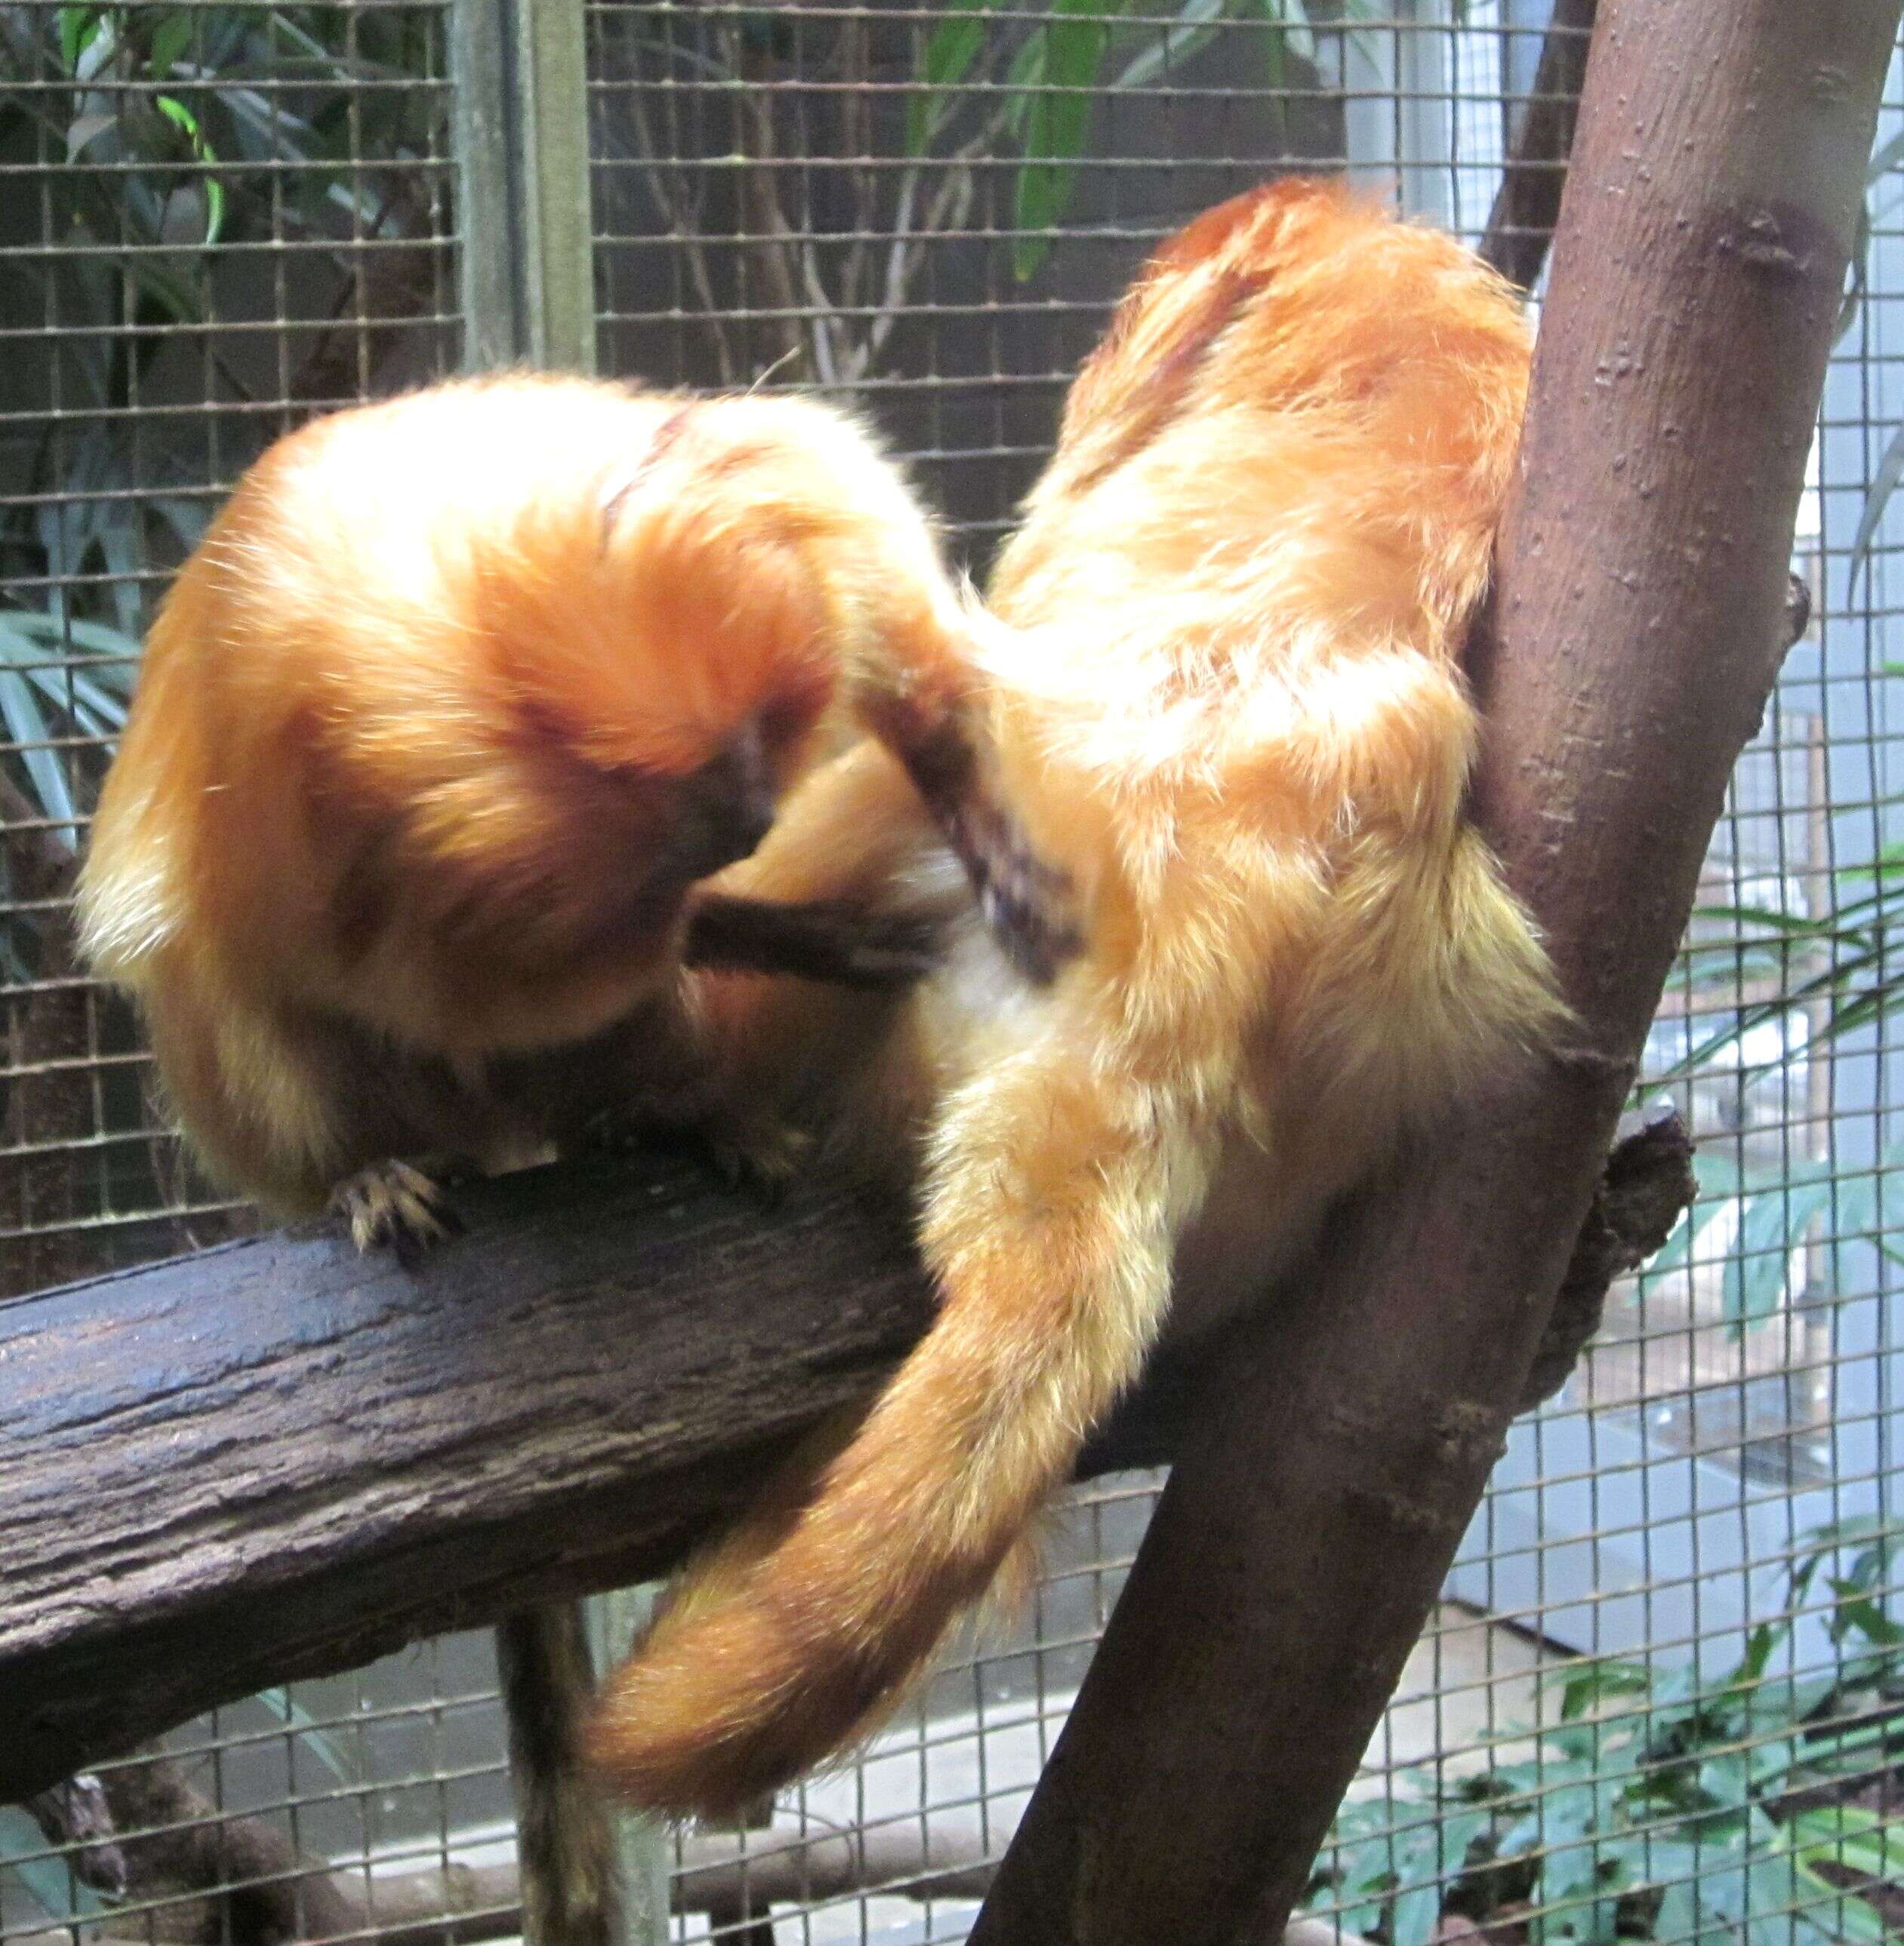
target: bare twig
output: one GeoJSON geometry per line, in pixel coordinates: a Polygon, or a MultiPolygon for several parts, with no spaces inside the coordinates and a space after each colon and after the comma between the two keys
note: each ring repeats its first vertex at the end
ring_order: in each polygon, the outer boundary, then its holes
{"type": "Polygon", "coordinates": [[[1513,282],[1531,290],[1541,275],[1559,213],[1598,0],[1557,0],[1542,45],[1532,91],[1515,134],[1480,248],[1482,256],[1513,282]]]}

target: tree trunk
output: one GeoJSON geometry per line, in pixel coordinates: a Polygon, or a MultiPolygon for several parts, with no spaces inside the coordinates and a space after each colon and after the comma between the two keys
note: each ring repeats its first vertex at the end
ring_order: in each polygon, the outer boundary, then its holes
{"type": "Polygon", "coordinates": [[[1580,1027],[1567,1058],[1509,1064],[1333,1230],[1307,1301],[1260,1320],[1212,1374],[1129,1583],[972,1938],[973,1946],[1229,1946],[1276,1938],[1437,1592],[1496,1460],[1684,923],[1731,768],[1759,719],[1776,666],[1793,526],[1898,8],[1896,0],[1603,0],[1545,309],[1519,483],[1501,543],[1497,638],[1478,670],[1488,726],[1475,812],[1547,933],[1580,1027]]]}

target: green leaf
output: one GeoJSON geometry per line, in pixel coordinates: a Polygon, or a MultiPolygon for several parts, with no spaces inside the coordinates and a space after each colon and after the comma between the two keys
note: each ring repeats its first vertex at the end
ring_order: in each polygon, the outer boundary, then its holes
{"type": "Polygon", "coordinates": [[[950,110],[943,97],[964,80],[983,47],[996,7],[996,0],[947,0],[938,22],[920,50],[913,78],[920,89],[908,98],[907,153],[916,157],[926,154],[933,137],[950,110]]]}
{"type": "Polygon", "coordinates": [[[1714,1808],[1723,1810],[1744,1810],[1751,1802],[1749,1775],[1743,1756],[1736,1752],[1707,1757],[1698,1767],[1697,1778],[1699,1789],[1714,1808]]]}
{"type": "Polygon", "coordinates": [[[1189,60],[1213,40],[1227,10],[1228,0],[1183,0],[1178,20],[1160,28],[1147,27],[1145,44],[1108,85],[1112,91],[1145,86],[1172,66],[1189,60]]]}
{"type": "Polygon", "coordinates": [[[1841,344],[1857,323],[1868,290],[1869,253],[1872,233],[1872,219],[1867,199],[1860,197],[1854,222],[1854,233],[1848,264],[1848,278],[1834,333],[1833,346],[1841,344]]]}
{"type": "Polygon", "coordinates": [[[1735,1250],[1726,1262],[1722,1314],[1735,1337],[1746,1327],[1775,1314],[1790,1274],[1790,1256],[1803,1240],[1805,1230],[1831,1203],[1830,1184],[1814,1182],[1774,1188],[1749,1198],[1746,1203],[1735,1250]]]}
{"type": "Polygon", "coordinates": [[[76,72],[81,57],[97,33],[104,21],[104,10],[94,7],[70,6],[60,8],[57,18],[60,49],[63,65],[70,72],[76,72]]]}
{"type": "Polygon", "coordinates": [[[1561,1715],[1563,1721],[1572,1721],[1584,1716],[1596,1704],[1610,1697],[1648,1694],[1652,1686],[1652,1673],[1643,1665],[1610,1658],[1563,1668],[1544,1678],[1541,1686],[1562,1688],[1561,1715]]]}
{"type": "Polygon", "coordinates": [[[1440,1915],[1443,1888],[1431,1878],[1426,1883],[1411,1886],[1396,1895],[1390,1932],[1391,1946],[1427,1946],[1440,1915]]]}
{"type": "Polygon", "coordinates": [[[1312,65],[1318,57],[1316,42],[1304,0],[1257,0],[1258,9],[1272,25],[1263,34],[1272,87],[1280,89],[1285,85],[1287,56],[1291,54],[1312,65]]]}
{"type": "MultiPolygon", "coordinates": [[[[172,96],[162,94],[154,97],[157,110],[186,135],[195,159],[208,165],[215,165],[218,159],[205,137],[198,117],[181,101],[172,96]]],[[[203,178],[208,218],[204,246],[209,249],[216,243],[223,228],[225,210],[225,191],[215,178],[207,174],[203,178]]]]}
{"type": "Polygon", "coordinates": [[[1668,1946],[1688,1946],[1698,1938],[1702,1929],[1700,1910],[1695,1895],[1693,1881],[1683,1880],[1668,1885],[1662,1898],[1653,1928],[1653,1937],[1668,1946]]]}
{"type": "Polygon", "coordinates": [[[1034,274],[1051,248],[1049,233],[1069,205],[1076,167],[1088,131],[1099,70],[1110,42],[1110,28],[1102,0],[1059,0],[1044,30],[1037,88],[1030,98],[1025,122],[1024,156],[1016,180],[1013,263],[1015,277],[1024,282],[1034,274]]]}
{"type": "Polygon", "coordinates": [[[1900,132],[1879,145],[1874,153],[1867,167],[1866,186],[1874,186],[1901,162],[1904,162],[1904,132],[1900,132]]]}
{"type": "Polygon", "coordinates": [[[288,1689],[280,1687],[258,1692],[257,1700],[298,1733],[298,1742],[314,1752],[335,1781],[342,1784],[355,1784],[360,1781],[356,1768],[351,1764],[335,1739],[317,1725],[314,1719],[292,1697],[288,1689]]]}
{"type": "Polygon", "coordinates": [[[1872,479],[1850,551],[1847,589],[1854,588],[1860,567],[1868,565],[1870,549],[1884,512],[1900,479],[1904,477],[1904,425],[1901,425],[1892,435],[1872,479]]]}
{"type": "Polygon", "coordinates": [[[11,740],[23,746],[16,754],[26,773],[42,815],[57,821],[70,823],[75,817],[75,807],[57,753],[45,746],[51,734],[31,685],[17,670],[0,670],[0,718],[11,740]]]}
{"type": "Polygon", "coordinates": [[[147,64],[153,78],[160,80],[168,79],[178,60],[191,43],[193,29],[190,14],[182,10],[174,10],[168,13],[152,31],[147,64]]]}

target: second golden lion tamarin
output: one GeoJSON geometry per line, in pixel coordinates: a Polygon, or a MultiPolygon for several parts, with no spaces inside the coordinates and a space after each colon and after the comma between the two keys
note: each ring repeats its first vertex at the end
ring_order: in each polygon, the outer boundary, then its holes
{"type": "Polygon", "coordinates": [[[709,1027],[736,1099],[780,1101],[910,1190],[941,1305],[935,1324],[869,1411],[776,1485],[759,1512],[699,1564],[601,1703],[593,1746],[604,1778],[630,1799],[672,1813],[728,1813],[835,1752],[873,1725],[927,1661],[954,1615],[988,1589],[1160,1332],[1175,1287],[1204,1307],[1260,1294],[1309,1241],[1328,1208],[1509,1044],[1547,1034],[1562,1017],[1540,944],[1463,811],[1477,722],[1459,665],[1513,465],[1528,372],[1528,336],[1512,292],[1462,246],[1309,183],[1283,182],[1208,213],[1165,247],[1139,281],[1071,391],[1056,452],[990,589],[997,621],[967,679],[870,684],[874,718],[906,745],[911,772],[869,743],[807,782],[735,886],[758,897],[950,905],[966,914],[944,965],[910,993],[871,1008],[779,983],[709,978],[709,1027]],[[1010,810],[1029,848],[997,848],[982,922],[954,865],[988,795],[1010,810]],[[984,753],[985,791],[969,789],[972,747],[984,753]]]}
{"type": "MultiPolygon", "coordinates": [[[[172,587],[147,643],[128,724],[100,800],[79,896],[82,945],[93,965],[141,1003],[165,1088],[193,1145],[220,1181],[286,1215],[340,1203],[360,1241],[413,1245],[444,1225],[434,1160],[505,1166],[646,1093],[691,1091],[683,959],[873,981],[917,970],[922,948],[906,927],[702,892],[698,882],[755,848],[788,783],[819,756],[856,662],[873,654],[929,668],[966,623],[931,532],[894,469],[850,418],[800,399],[685,397],[574,378],[523,374],[440,386],[320,420],[281,440],[249,471],[172,587]]],[[[771,1145],[773,1130],[742,1110],[726,1132],[740,1152],[771,1145]]]]}

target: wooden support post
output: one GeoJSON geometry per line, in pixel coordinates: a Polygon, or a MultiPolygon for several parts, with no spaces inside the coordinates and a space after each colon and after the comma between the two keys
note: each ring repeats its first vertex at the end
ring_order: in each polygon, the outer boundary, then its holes
{"type": "Polygon", "coordinates": [[[1602,0],[1544,317],[1520,480],[1501,545],[1496,650],[1476,672],[1488,725],[1476,813],[1547,934],[1580,1024],[1569,1058],[1508,1065],[1334,1229],[1304,1303],[1266,1317],[1213,1376],[1115,1615],[972,1936],[973,1946],[1216,1946],[1276,1939],[1474,1511],[1543,1330],[1572,1235],[1678,942],[1732,764],[1758,721],[1776,666],[1792,532],[1884,79],[1899,24],[1897,0],[1602,0]]]}

